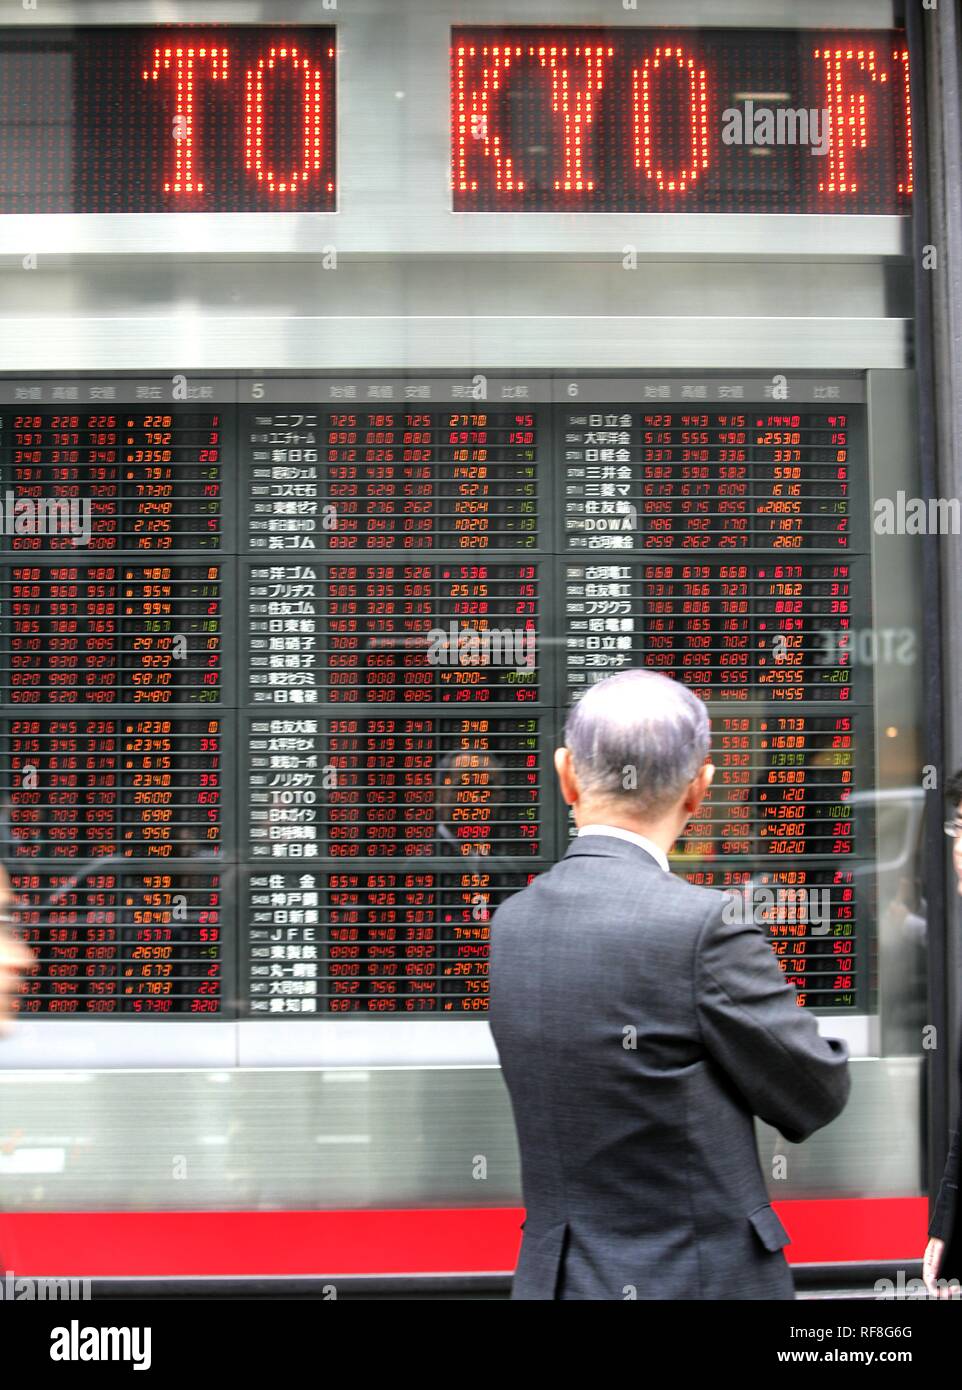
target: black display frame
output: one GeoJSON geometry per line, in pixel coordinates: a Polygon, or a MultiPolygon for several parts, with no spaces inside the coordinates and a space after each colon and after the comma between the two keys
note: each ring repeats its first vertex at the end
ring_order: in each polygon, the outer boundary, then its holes
{"type": "MultiPolygon", "coordinates": [[[[482,1013],[329,1013],[252,1015],[245,993],[250,965],[250,941],[243,927],[249,879],[271,869],[288,875],[301,867],[321,875],[336,872],[458,871],[459,860],[434,856],[382,859],[253,859],[248,838],[248,790],[241,772],[246,763],[248,730],[252,720],[288,714],[292,709],[247,701],[248,620],[242,601],[243,584],[252,565],[299,563],[304,557],[296,551],[250,551],[247,524],[250,472],[241,422],[252,404],[272,397],[271,383],[283,380],[282,400],[297,395],[316,406],[336,382],[352,381],[360,392],[378,388],[386,379],[379,373],[355,374],[273,372],[178,378],[164,386],[170,398],[176,389],[185,409],[196,409],[200,390],[215,400],[223,416],[222,547],[219,553],[179,551],[159,557],[163,563],[220,563],[224,576],[224,695],[231,697],[215,705],[162,709],[140,706],[95,707],[105,716],[198,718],[208,709],[229,730],[235,755],[224,763],[232,784],[223,801],[224,854],[218,862],[224,902],[222,959],[232,972],[223,1011],[211,1016],[150,1015],[156,1021],[310,1020],[369,1017],[426,1021],[485,1017],[482,1013]]],[[[599,396],[609,407],[612,378],[632,385],[626,396],[638,396],[646,380],[675,381],[682,379],[704,383],[709,394],[731,378],[731,372],[589,373],[573,376],[547,372],[479,373],[473,378],[441,372],[392,375],[397,390],[406,382],[432,380],[434,394],[425,411],[448,405],[444,388],[483,382],[481,404],[492,405],[491,395],[526,380],[535,398],[527,403],[538,418],[537,488],[540,544],[536,551],[492,550],[483,557],[495,563],[539,563],[546,576],[586,557],[567,550],[564,542],[561,439],[564,407],[579,395],[599,396]]],[[[543,871],[563,853],[568,841],[567,813],[553,789],[552,751],[562,740],[568,692],[564,679],[564,584],[542,584],[542,621],[551,639],[538,651],[542,675],[541,699],[516,705],[388,704],[365,707],[365,714],[408,717],[418,712],[450,719],[458,714],[537,719],[539,726],[539,771],[548,802],[542,815],[541,854],[530,859],[510,855],[492,857],[492,868],[503,874],[543,871]]],[[[846,383],[855,400],[842,406],[849,416],[850,497],[865,496],[865,507],[851,506],[850,546],[844,554],[808,549],[797,557],[810,564],[832,555],[853,566],[852,610],[871,623],[869,484],[864,372],[815,373],[800,372],[767,380],[778,394],[763,401],[744,400],[778,414],[811,405],[815,389],[826,381],[846,383]]],[[[874,737],[870,671],[856,665],[853,698],[846,702],[801,702],[806,713],[821,717],[862,709],[871,737],[855,747],[856,790],[869,789],[874,775],[874,737]]],[[[844,1010],[812,1008],[835,1017],[872,1012],[875,921],[868,913],[858,935],[864,944],[857,957],[857,1004],[844,1010]]],[[[349,558],[361,564],[374,559],[402,563],[416,559],[431,563],[464,562],[472,552],[432,549],[419,552],[314,552],[312,558],[319,566],[349,558]]],[[[857,811],[858,851],[839,863],[874,883],[874,866],[866,847],[872,844],[873,814],[862,806],[857,811]]],[[[714,714],[789,714],[793,703],[739,701],[708,706],[714,714]]],[[[27,379],[39,386],[41,399],[29,407],[38,412],[51,411],[53,390],[66,379],[54,374],[27,379]]],[[[715,865],[763,872],[777,869],[782,861],[774,858],[713,861],[715,865]]],[[[320,722],[346,716],[344,704],[301,706],[320,722]]],[[[3,563],[64,562],[63,552],[11,556],[8,551],[3,563]]],[[[98,561],[147,563],[150,555],[117,551],[96,557],[98,561]]],[[[66,714],[63,706],[32,706],[14,710],[15,716],[66,714]]],[[[100,373],[69,378],[82,394],[104,379],[100,373]]],[[[131,397],[142,374],[110,377],[122,394],[128,385],[131,397]]],[[[12,377],[0,379],[0,403],[13,394],[12,377]]],[[[186,874],[205,861],[185,859],[171,866],[186,874]]],[[[826,868],[830,860],[812,855],[798,867],[826,868]]],[[[660,552],[627,551],[633,562],[650,561],[660,552]]],[[[638,398],[625,400],[623,408],[639,411],[638,398]]],[[[718,558],[718,551],[694,553],[691,558],[718,558]]],[[[720,552],[726,560],[755,552],[720,552]]],[[[142,865],[131,859],[121,866],[136,872],[142,865]]],[[[130,1021],[134,1015],[117,1013],[108,1020],[130,1021]]],[[[162,867],[155,859],[143,864],[144,871],[162,867]]],[[[717,408],[717,399],[700,403],[704,409],[717,408]]],[[[685,861],[676,855],[673,868],[681,871],[685,861]]]]}

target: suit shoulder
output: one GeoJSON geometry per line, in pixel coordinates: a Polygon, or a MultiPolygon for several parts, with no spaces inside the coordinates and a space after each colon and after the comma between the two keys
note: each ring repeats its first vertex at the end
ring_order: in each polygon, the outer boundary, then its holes
{"type": "MultiPolygon", "coordinates": [[[[637,909],[651,908],[660,920],[672,920],[676,928],[682,922],[697,934],[712,917],[720,915],[726,894],[718,890],[690,883],[677,872],[668,874],[657,872],[646,878],[641,892],[636,881],[621,880],[614,885],[613,899],[623,912],[628,901],[637,909]]],[[[565,905],[557,900],[559,895],[567,901],[564,879],[565,865],[570,862],[563,859],[523,887],[509,894],[500,902],[492,914],[491,927],[500,930],[524,920],[530,914],[555,913],[565,905]]],[[[604,900],[605,884],[603,879],[595,892],[599,903],[604,900]]]]}
{"type": "Polygon", "coordinates": [[[683,877],[681,873],[674,872],[666,876],[668,891],[681,910],[695,921],[703,923],[713,915],[720,913],[727,895],[720,890],[691,883],[683,877]]]}
{"type": "Polygon", "coordinates": [[[528,910],[531,905],[531,891],[537,880],[533,880],[530,884],[509,893],[502,899],[492,911],[490,920],[492,926],[503,926],[520,911],[528,910]]]}

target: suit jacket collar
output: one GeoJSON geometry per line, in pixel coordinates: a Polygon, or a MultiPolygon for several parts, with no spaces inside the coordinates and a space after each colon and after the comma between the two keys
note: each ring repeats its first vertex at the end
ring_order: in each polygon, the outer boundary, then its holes
{"type": "Polygon", "coordinates": [[[585,835],[575,837],[564,855],[565,859],[579,856],[624,859],[635,863],[640,867],[649,866],[661,873],[665,872],[649,852],[633,842],[607,835],[585,835]]]}

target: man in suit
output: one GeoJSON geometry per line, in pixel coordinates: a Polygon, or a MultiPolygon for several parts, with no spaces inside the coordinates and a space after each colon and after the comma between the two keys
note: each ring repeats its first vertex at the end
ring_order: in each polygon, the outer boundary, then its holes
{"type": "Polygon", "coordinates": [[[708,710],[687,688],[656,673],[632,669],[592,686],[570,713],[555,763],[564,799],[573,809],[578,835],[560,862],[498,908],[492,922],[490,1021],[511,1099],[520,1147],[526,1222],[513,1293],[515,1299],[791,1299],[794,1287],[782,1250],[789,1238],[769,1202],[752,1126],[756,1115],[797,1143],[839,1115],[850,1089],[845,1044],[820,1037],[815,1020],[796,1003],[761,930],[723,894],[690,885],[670,872],[667,853],[706,797],[712,778],[708,710]]]}

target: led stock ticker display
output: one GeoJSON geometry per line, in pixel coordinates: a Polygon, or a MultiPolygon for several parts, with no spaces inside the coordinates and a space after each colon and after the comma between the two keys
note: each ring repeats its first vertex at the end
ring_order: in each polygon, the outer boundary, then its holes
{"type": "MultiPolygon", "coordinates": [[[[452,205],[455,212],[498,211],[907,214],[912,206],[913,166],[909,57],[904,32],[541,26],[456,26],[450,30],[450,121],[452,205]]],[[[335,212],[337,204],[337,31],[335,26],[146,26],[10,30],[0,40],[0,213],[335,212]]],[[[367,83],[371,74],[353,67],[340,81],[367,83]]],[[[365,161],[371,152],[346,145],[345,160],[365,161]]]]}
{"type": "Polygon", "coordinates": [[[762,901],[760,921],[802,1007],[863,1012],[871,1009],[875,838],[866,796],[875,784],[872,668],[853,662],[852,634],[871,622],[871,558],[864,383],[858,376],[791,378],[784,393],[753,377],[428,377],[229,377],[192,380],[187,399],[173,399],[172,383],[143,379],[0,380],[0,850],[19,894],[18,928],[36,956],[17,1003],[31,1017],[263,1018],[484,1016],[491,911],[562,855],[572,830],[550,767],[571,699],[611,673],[637,665],[669,674],[709,702],[716,776],[710,797],[675,849],[674,872],[762,901]]]}
{"type": "Polygon", "coordinates": [[[0,47],[0,213],[94,213],[332,211],[336,208],[336,34],[333,26],[224,26],[49,28],[4,33],[0,47]]]}
{"type": "Polygon", "coordinates": [[[458,26],[453,29],[451,63],[452,178],[455,212],[476,212],[908,213],[913,181],[909,53],[901,31],[819,33],[811,30],[691,29],[458,26]]]}

